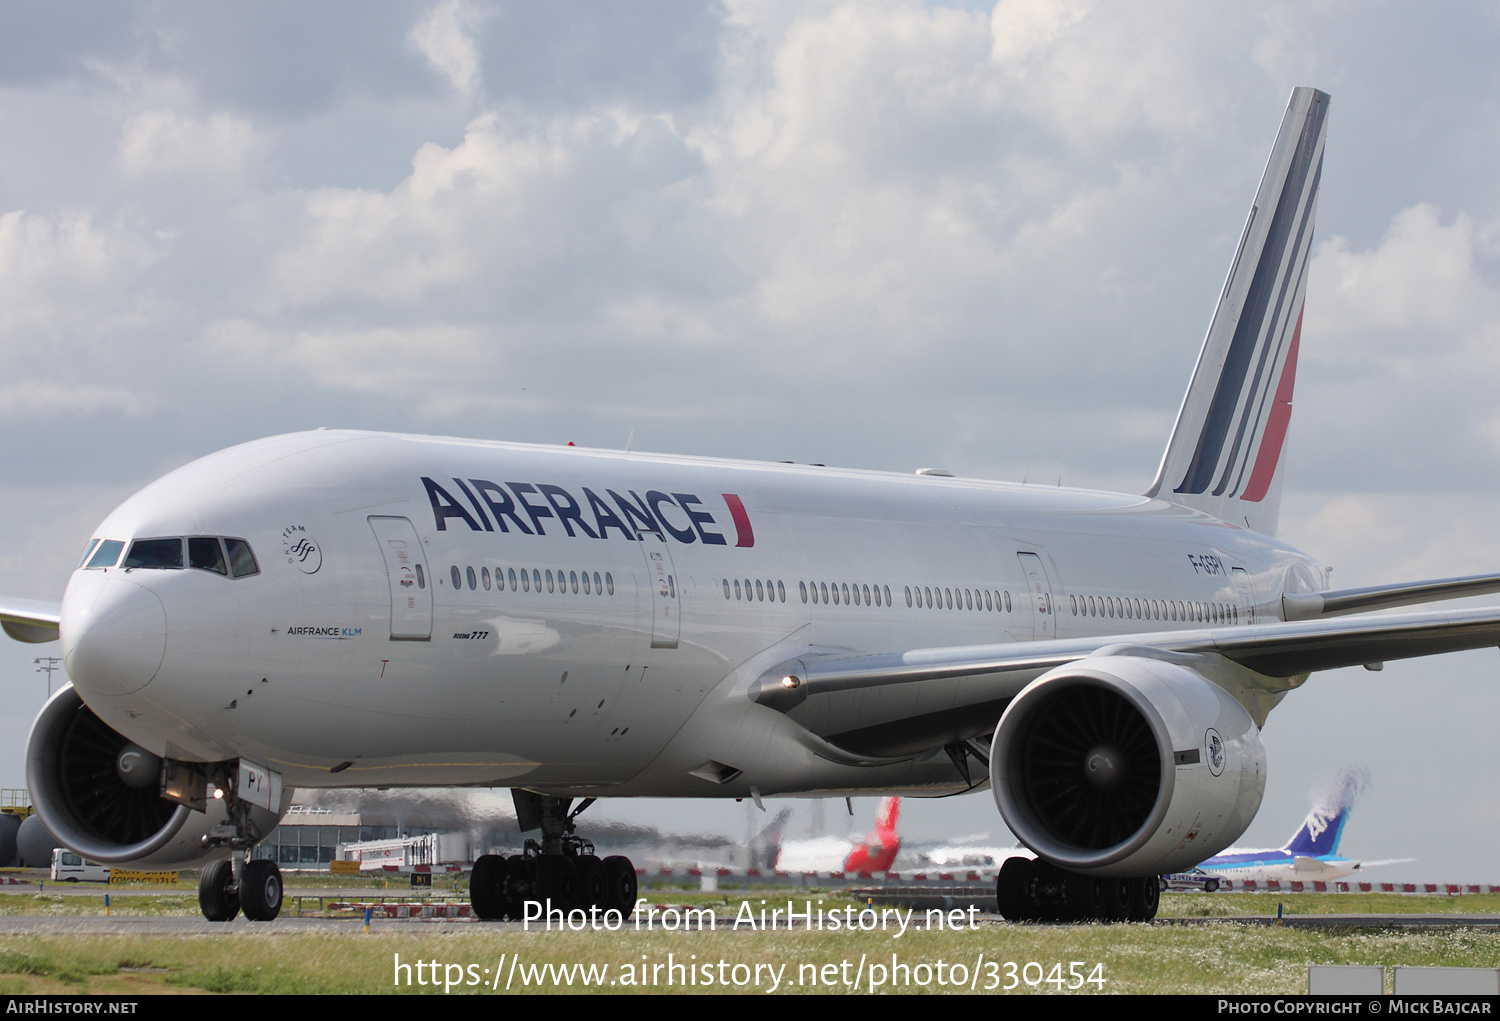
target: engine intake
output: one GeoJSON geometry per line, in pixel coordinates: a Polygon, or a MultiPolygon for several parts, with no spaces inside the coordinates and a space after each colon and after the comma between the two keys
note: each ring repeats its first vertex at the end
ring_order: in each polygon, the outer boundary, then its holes
{"type": "Polygon", "coordinates": [[[1142,655],[1098,655],[1049,672],[1027,686],[1010,704],[995,731],[990,760],[992,786],[998,807],[1012,831],[1039,855],[1066,868],[1099,875],[1134,876],[1183,870],[1222,850],[1245,831],[1258,808],[1264,788],[1265,755],[1259,732],[1248,712],[1225,691],[1185,664],[1142,655]]]}
{"type": "Polygon", "coordinates": [[[186,822],[191,810],[161,799],[154,783],[140,784],[138,778],[146,765],[136,753],[142,750],[97,718],[71,686],[64,686],[45,705],[34,724],[27,751],[27,779],[35,809],[53,835],[82,856],[110,865],[144,858],[163,848],[186,822]]]}
{"type": "MultiPolygon", "coordinates": [[[[223,801],[209,801],[207,811],[197,811],[159,797],[161,758],[110,728],[88,707],[70,684],[53,694],[34,722],[27,749],[27,780],[35,811],[54,839],[84,857],[105,864],[187,865],[216,855],[203,847],[200,839],[214,826],[228,821],[223,801]]],[[[270,833],[285,810],[292,791],[286,790],[278,813],[254,807],[250,816],[262,837],[270,833]]]]}

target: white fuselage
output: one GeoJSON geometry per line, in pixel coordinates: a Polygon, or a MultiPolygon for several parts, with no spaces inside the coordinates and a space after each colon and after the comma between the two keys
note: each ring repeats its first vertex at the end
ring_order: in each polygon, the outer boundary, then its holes
{"type": "Polygon", "coordinates": [[[1215,877],[1240,883],[1251,882],[1331,881],[1347,876],[1360,869],[1361,860],[1345,858],[1336,854],[1316,856],[1296,856],[1281,850],[1248,851],[1231,848],[1200,865],[1199,869],[1215,877]]]}
{"type": "MultiPolygon", "coordinates": [[[[491,785],[580,794],[719,796],[872,789],[935,793],[961,786],[941,751],[867,766],[820,758],[798,724],[746,697],[749,683],[770,665],[813,650],[883,653],[921,648],[1220,627],[1276,620],[1289,575],[1321,588],[1322,569],[1306,556],[1261,535],[1158,499],[952,478],[322,430],[273,438],[226,450],[175,471],[126,501],[99,526],[99,539],[216,536],[248,539],[260,573],[236,579],[201,569],[78,569],[64,597],[61,633],[67,666],[81,695],[108,724],[155,753],[205,762],[241,757],[266,764],[293,786],[491,785]],[[732,763],[733,779],[713,776],[706,763],[732,763]]],[[[869,702],[870,726],[922,709],[869,702]]]]}

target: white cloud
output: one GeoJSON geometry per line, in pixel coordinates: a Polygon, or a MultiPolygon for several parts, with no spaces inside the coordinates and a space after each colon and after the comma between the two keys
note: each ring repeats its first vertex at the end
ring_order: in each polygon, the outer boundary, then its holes
{"type": "Polygon", "coordinates": [[[991,17],[991,28],[993,36],[992,55],[997,62],[1019,64],[1039,49],[1055,41],[1062,33],[1092,10],[1095,4],[1062,0],[1001,0],[994,6],[991,17]]]}
{"type": "Polygon", "coordinates": [[[557,125],[547,134],[506,134],[497,119],[487,115],[470,124],[461,143],[450,149],[428,142],[413,156],[413,174],[390,192],[355,189],[325,189],[312,194],[306,202],[306,236],[279,255],[273,266],[274,304],[315,304],[352,292],[381,302],[414,303],[428,296],[434,287],[477,284],[480,272],[500,272],[503,266],[483,263],[477,256],[500,247],[524,248],[531,239],[515,235],[508,222],[523,218],[532,204],[527,198],[545,190],[549,181],[565,172],[574,154],[569,138],[587,125],[557,125]]]}
{"type": "MultiPolygon", "coordinates": [[[[1283,538],[1335,568],[1331,584],[1336,588],[1493,572],[1500,563],[1500,535],[1489,525],[1494,499],[1487,494],[1452,492],[1396,493],[1384,492],[1304,492],[1289,496],[1282,531],[1283,538]]],[[[1484,597],[1485,604],[1493,604],[1493,597],[1484,597]]]]}
{"type": "Polygon", "coordinates": [[[1466,333],[1500,318],[1500,297],[1477,273],[1474,261],[1476,234],[1473,218],[1461,213],[1445,224],[1438,207],[1422,202],[1398,212],[1374,250],[1354,251],[1345,237],[1335,237],[1319,247],[1312,269],[1308,328],[1364,347],[1369,331],[1420,328],[1429,332],[1425,350],[1446,336],[1466,333]]]}
{"type": "Polygon", "coordinates": [[[47,216],[15,210],[0,215],[0,362],[33,375],[40,364],[53,361],[58,369],[79,369],[74,358],[94,354],[101,339],[145,321],[151,299],[131,286],[158,259],[154,244],[128,223],[100,224],[90,212],[65,208],[47,216]]]}
{"type": "Polygon", "coordinates": [[[47,380],[32,379],[0,386],[0,417],[27,422],[44,421],[59,417],[91,414],[102,411],[116,411],[137,417],[152,410],[154,394],[139,394],[125,388],[86,384],[66,385],[47,380]]]}
{"type": "Polygon", "coordinates": [[[681,302],[666,302],[656,297],[646,296],[617,303],[608,308],[607,315],[628,334],[647,342],[678,340],[697,345],[710,344],[721,336],[719,327],[707,316],[698,313],[681,302]]]}
{"type": "Polygon", "coordinates": [[[411,30],[410,40],[429,62],[435,71],[447,79],[454,89],[462,95],[471,96],[478,90],[481,80],[479,57],[470,30],[478,19],[477,11],[461,0],[446,0],[432,8],[428,15],[411,30]]]}
{"type": "Polygon", "coordinates": [[[220,321],[209,328],[205,337],[215,351],[228,354],[251,368],[269,365],[280,378],[301,385],[311,384],[398,399],[404,408],[428,416],[449,416],[474,404],[474,395],[457,395],[436,384],[459,380],[493,380],[496,375],[495,358],[475,329],[458,326],[424,325],[405,329],[389,328],[280,332],[241,320],[220,321]]]}
{"type": "Polygon", "coordinates": [[[151,109],[131,115],[121,127],[118,156],[122,169],[129,175],[175,174],[217,181],[236,179],[264,154],[270,144],[248,120],[219,111],[202,120],[184,116],[168,109],[151,109]]]}

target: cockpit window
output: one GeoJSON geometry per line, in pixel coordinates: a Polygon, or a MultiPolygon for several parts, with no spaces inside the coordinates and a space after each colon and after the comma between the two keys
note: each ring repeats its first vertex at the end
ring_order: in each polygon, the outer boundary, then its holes
{"type": "Polygon", "coordinates": [[[222,575],[228,575],[227,564],[218,537],[189,537],[188,542],[189,566],[196,569],[201,569],[222,575]]]}
{"type": "Polygon", "coordinates": [[[161,569],[181,569],[183,565],[182,538],[137,539],[132,545],[123,564],[124,568],[161,569]]]}
{"type": "Polygon", "coordinates": [[[100,541],[93,551],[86,564],[87,569],[100,569],[114,567],[117,562],[124,547],[124,541],[111,539],[100,541]]]}
{"type": "Polygon", "coordinates": [[[78,567],[81,568],[87,563],[91,554],[100,541],[97,537],[90,540],[87,547],[78,564],[78,567]]]}
{"type": "Polygon", "coordinates": [[[228,553],[230,570],[233,577],[238,578],[259,574],[259,568],[249,544],[244,539],[230,538],[224,540],[228,553]]]}

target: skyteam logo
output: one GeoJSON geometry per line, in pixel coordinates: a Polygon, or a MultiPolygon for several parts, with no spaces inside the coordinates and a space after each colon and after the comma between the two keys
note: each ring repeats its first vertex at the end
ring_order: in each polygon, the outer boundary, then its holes
{"type": "Polygon", "coordinates": [[[283,552],[289,563],[297,566],[302,573],[311,575],[317,572],[321,566],[322,560],[321,550],[316,542],[302,525],[292,525],[283,530],[282,537],[283,552]]]}
{"type": "Polygon", "coordinates": [[[1224,769],[1226,761],[1226,751],[1221,737],[1215,729],[1209,729],[1206,734],[1206,744],[1207,760],[1212,775],[1216,777],[1221,775],[1224,769]]]}

